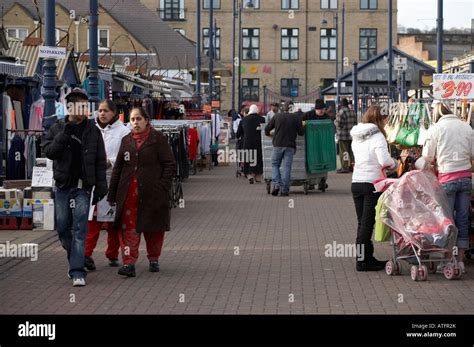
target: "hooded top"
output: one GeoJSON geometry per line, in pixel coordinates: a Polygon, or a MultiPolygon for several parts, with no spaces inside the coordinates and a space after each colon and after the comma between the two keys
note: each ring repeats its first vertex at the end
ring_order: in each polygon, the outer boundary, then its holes
{"type": "Polygon", "coordinates": [[[386,139],[375,124],[369,123],[360,123],[353,127],[350,133],[352,137],[352,148],[355,160],[354,173],[353,172],[352,182],[357,183],[371,183],[376,180],[385,177],[382,169],[387,168],[392,169],[396,168],[397,164],[396,160],[391,157],[388,148],[386,139]]]}

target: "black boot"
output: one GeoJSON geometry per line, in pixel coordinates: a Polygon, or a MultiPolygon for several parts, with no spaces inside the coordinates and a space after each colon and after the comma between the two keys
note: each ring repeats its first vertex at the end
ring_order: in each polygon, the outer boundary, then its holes
{"type": "Polygon", "coordinates": [[[114,258],[113,259],[109,259],[109,266],[112,267],[117,267],[119,266],[119,262],[118,259],[114,258]]]}
{"type": "Polygon", "coordinates": [[[152,272],[159,272],[160,270],[158,261],[153,261],[149,263],[149,271],[152,272]]]}
{"type": "Polygon", "coordinates": [[[92,271],[96,270],[95,262],[94,261],[92,257],[90,257],[86,256],[85,259],[84,266],[87,270],[92,271]]]}
{"type": "MultiPolygon", "coordinates": [[[[361,272],[368,271],[379,271],[384,269],[387,261],[379,261],[373,256],[374,248],[372,242],[361,245],[364,246],[361,250],[361,255],[363,255],[363,259],[357,259],[356,270],[361,272]]],[[[361,246],[358,245],[358,250],[361,246]]]]}
{"type": "Polygon", "coordinates": [[[118,270],[118,274],[124,276],[131,277],[135,277],[136,275],[135,269],[135,265],[124,265],[118,270]]]}

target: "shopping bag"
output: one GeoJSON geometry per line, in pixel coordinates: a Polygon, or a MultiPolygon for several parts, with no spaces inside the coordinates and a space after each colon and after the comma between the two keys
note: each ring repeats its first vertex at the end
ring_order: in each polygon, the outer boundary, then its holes
{"type": "Polygon", "coordinates": [[[429,105],[425,103],[422,108],[422,116],[421,120],[419,124],[419,128],[418,145],[420,146],[424,146],[426,139],[428,131],[431,125],[431,116],[430,112],[429,105]]]}
{"type": "Polygon", "coordinates": [[[417,123],[418,114],[417,116],[418,108],[418,104],[412,104],[408,109],[408,111],[404,118],[403,124],[400,128],[396,137],[396,143],[403,146],[408,147],[415,147],[418,143],[419,132],[419,128],[417,123]]]}
{"type": "Polygon", "coordinates": [[[391,233],[390,228],[382,222],[381,217],[382,210],[383,208],[382,195],[379,199],[375,209],[376,209],[376,216],[375,231],[374,240],[378,242],[384,242],[389,241],[391,233]]]}
{"type": "Polygon", "coordinates": [[[388,143],[394,143],[399,128],[398,124],[400,123],[399,119],[399,115],[400,103],[393,103],[390,108],[389,117],[388,121],[384,129],[386,133],[388,143]]]}

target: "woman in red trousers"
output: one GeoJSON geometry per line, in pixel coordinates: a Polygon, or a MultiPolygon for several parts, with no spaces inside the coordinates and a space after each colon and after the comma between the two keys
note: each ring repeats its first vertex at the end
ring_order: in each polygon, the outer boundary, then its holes
{"type": "MultiPolygon", "coordinates": [[[[93,252],[96,246],[101,230],[107,230],[107,249],[105,254],[109,261],[109,265],[113,267],[119,266],[118,261],[119,249],[120,245],[118,231],[112,228],[112,223],[114,220],[115,209],[111,207],[105,198],[98,202],[94,209],[94,214],[93,219],[89,221],[86,243],[85,260],[85,267],[90,271],[96,269],[95,263],[92,257],[93,252]]],[[[131,132],[119,119],[117,112],[116,106],[111,100],[104,100],[99,105],[98,116],[96,120],[96,125],[101,131],[105,146],[107,157],[107,170],[106,172],[108,184],[110,182],[112,171],[120,146],[123,137],[131,132]]]]}
{"type": "Polygon", "coordinates": [[[130,123],[132,127],[132,133],[123,138],[113,171],[109,189],[108,200],[111,205],[116,205],[115,227],[119,228],[120,245],[122,251],[123,265],[118,272],[122,276],[135,277],[135,265],[137,261],[141,234],[143,233],[146,243],[150,272],[159,272],[159,266],[158,262],[163,244],[165,232],[170,230],[170,215],[169,192],[173,178],[176,173],[176,165],[174,157],[166,137],[151,127],[149,122],[151,118],[143,108],[134,108],[130,115],[130,123]]]}

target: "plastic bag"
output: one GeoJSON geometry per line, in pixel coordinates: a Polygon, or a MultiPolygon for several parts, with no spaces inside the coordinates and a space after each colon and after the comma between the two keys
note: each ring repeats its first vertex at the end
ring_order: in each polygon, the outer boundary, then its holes
{"type": "Polygon", "coordinates": [[[381,199],[387,211],[380,216],[381,221],[402,235],[404,239],[414,244],[421,249],[450,249],[456,244],[457,232],[453,219],[446,194],[435,176],[429,171],[417,171],[408,172],[386,190],[381,199]]]}
{"type": "Polygon", "coordinates": [[[376,209],[376,218],[375,229],[374,240],[378,242],[382,242],[389,241],[390,239],[391,234],[390,227],[383,223],[381,219],[381,214],[386,215],[386,209],[384,205],[383,204],[382,195],[379,199],[375,209],[376,209]]]}

